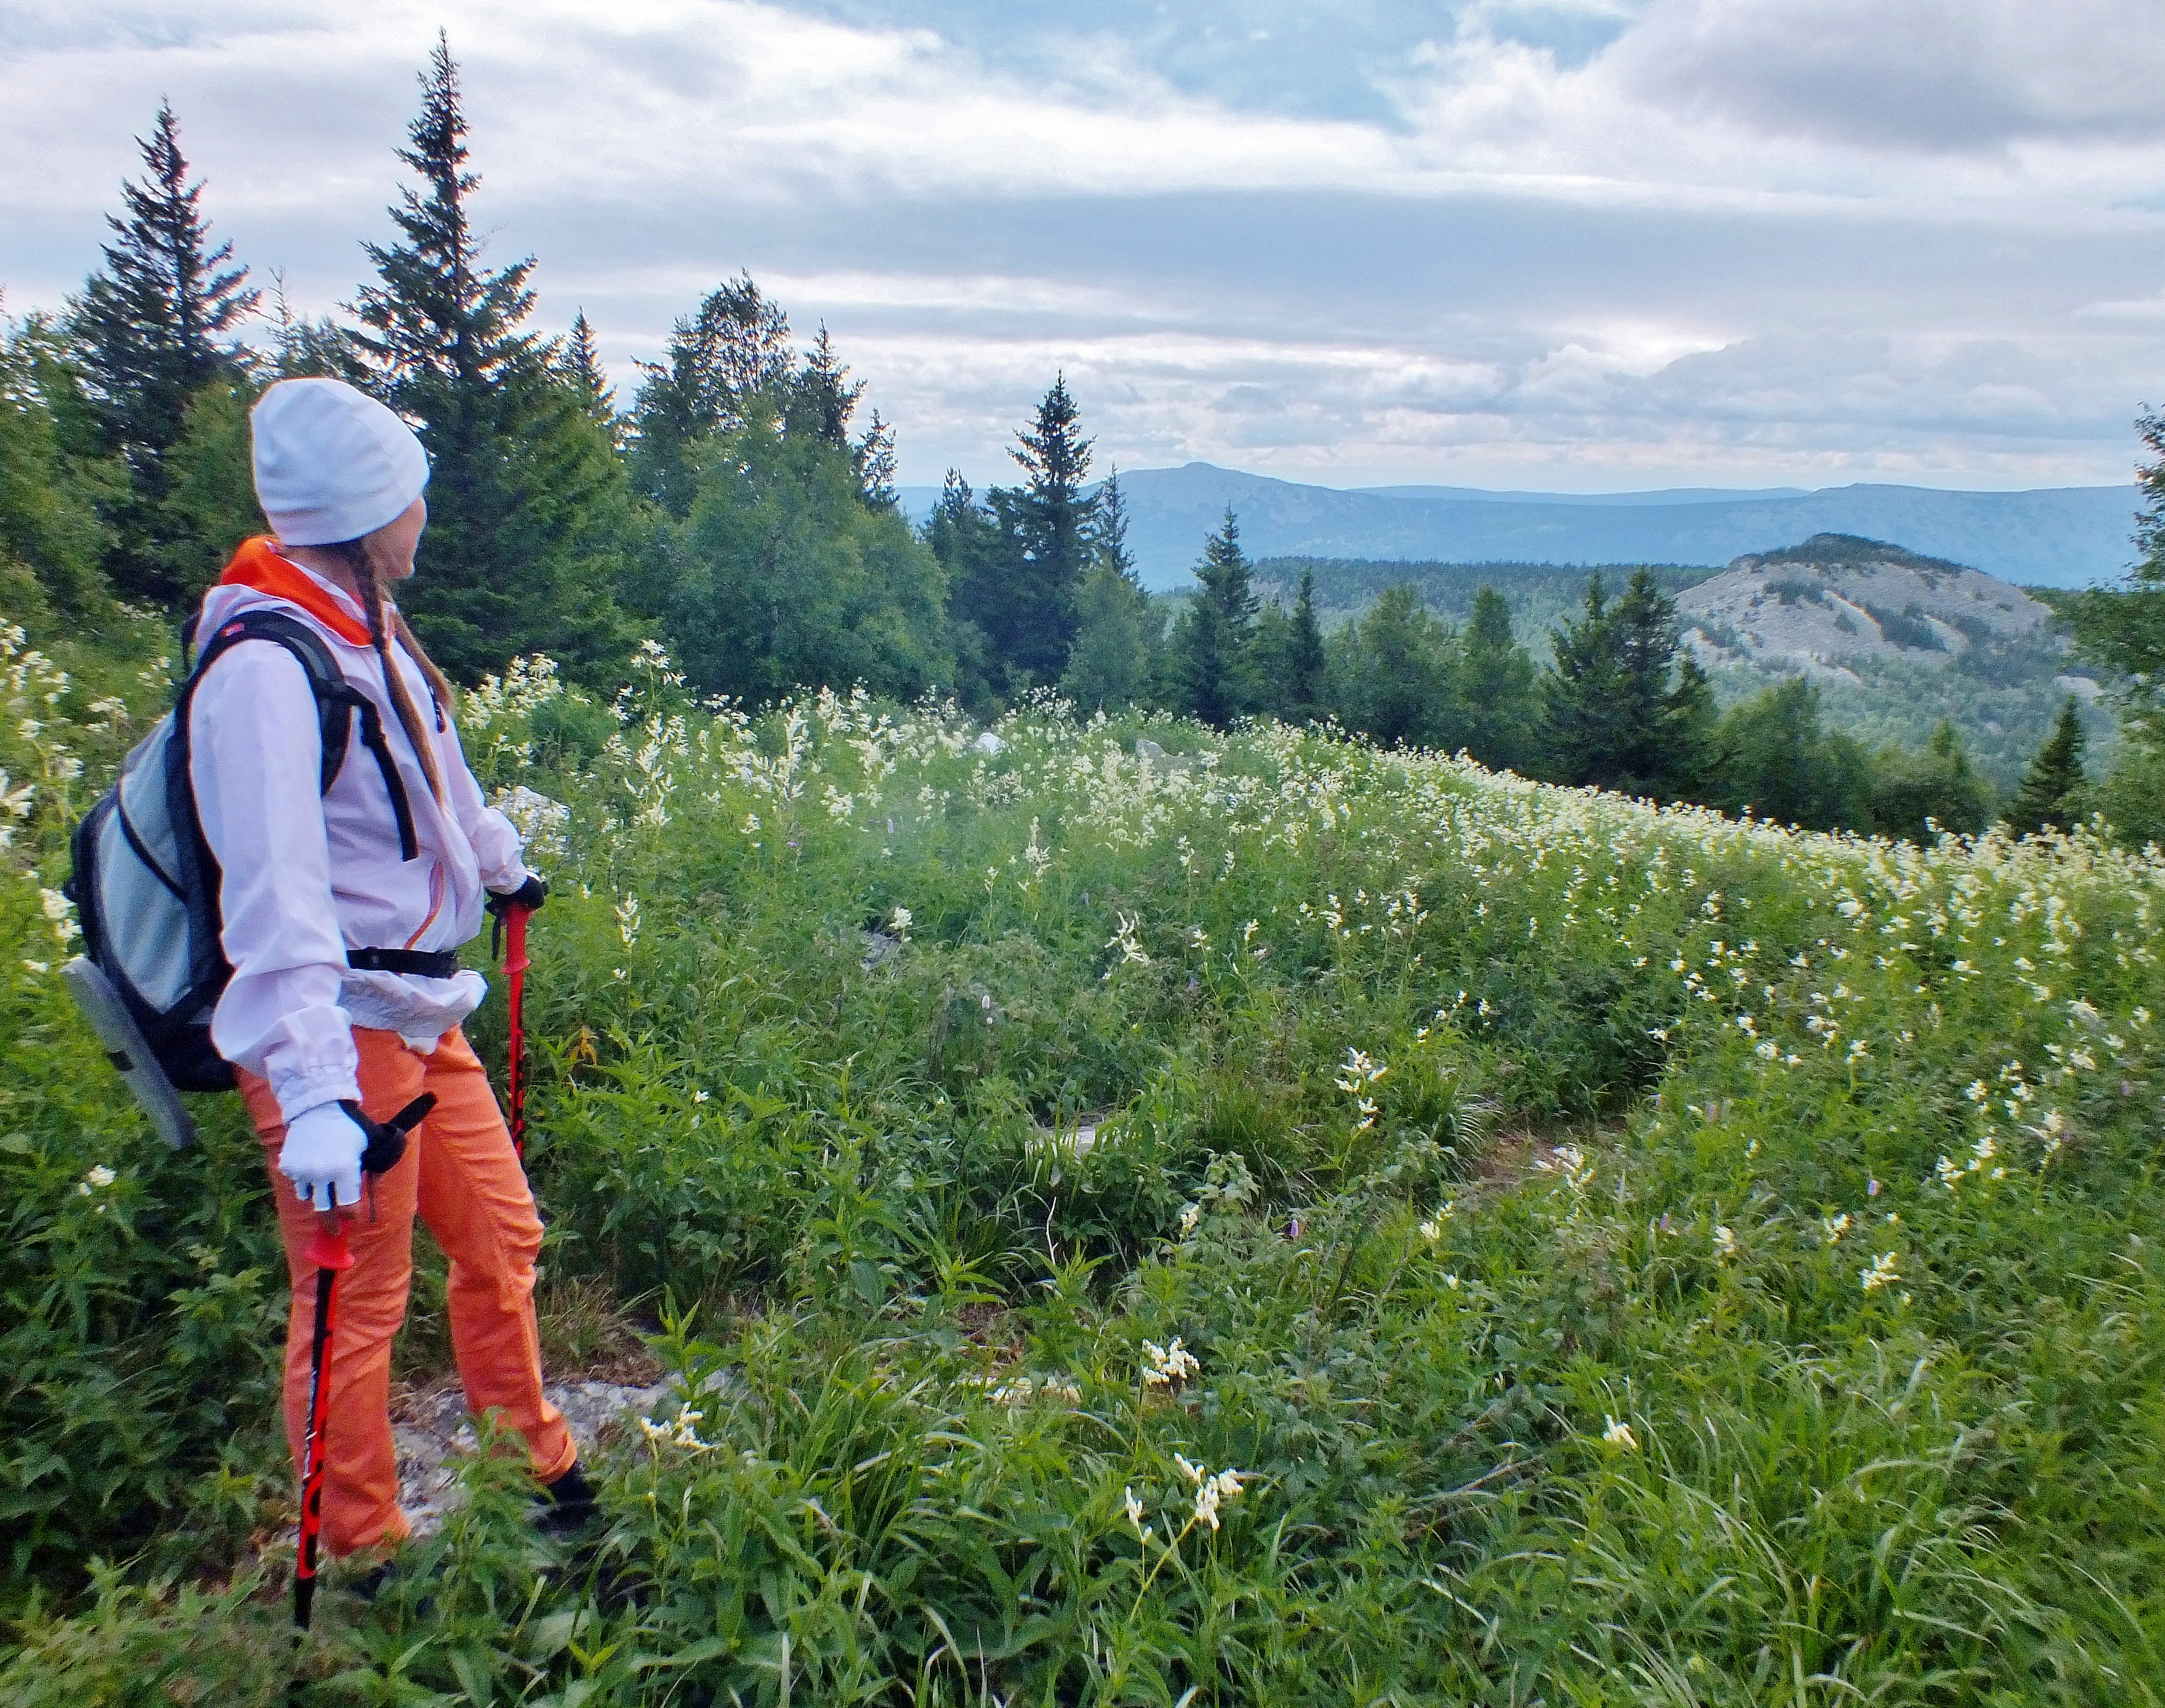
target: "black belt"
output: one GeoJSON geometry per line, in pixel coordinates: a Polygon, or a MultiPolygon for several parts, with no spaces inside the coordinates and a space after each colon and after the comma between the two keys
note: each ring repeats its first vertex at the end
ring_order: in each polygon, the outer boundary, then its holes
{"type": "Polygon", "coordinates": [[[455,977],[461,969],[454,951],[418,951],[404,949],[362,948],[347,950],[347,964],[354,970],[445,979],[455,977]]]}

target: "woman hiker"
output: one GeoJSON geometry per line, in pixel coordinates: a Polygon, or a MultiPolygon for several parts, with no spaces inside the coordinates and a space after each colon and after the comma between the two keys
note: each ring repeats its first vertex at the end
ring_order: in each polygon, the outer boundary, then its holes
{"type": "Polygon", "coordinates": [[[416,1212],[447,1254],[450,1330],[467,1403],[524,1436],[548,1529],[568,1534],[593,1513],[593,1500],[562,1416],[545,1396],[532,1292],[543,1227],[485,1071],[461,1029],[487,988],[452,953],[482,928],[486,891],[537,907],[545,892],[522,862],[518,832],[484,801],[455,732],[450,688],[386,593],[414,572],[429,466],[417,437],[387,407],[333,379],[292,379],[272,385],[251,412],[255,486],[273,535],[248,539],[204,600],[199,633],[208,637],[242,612],[269,608],[300,618],[321,637],[349,684],[375,706],[395,765],[348,760],[323,792],[318,709],[303,666],[279,644],[244,640],[209,665],[192,702],[191,775],[204,837],[220,872],[224,948],[234,973],[213,1012],[212,1038],[237,1075],[270,1166],[292,1286],[283,1399],[294,1462],[303,1463],[316,1269],[305,1256],[316,1214],[360,1202],[365,1133],[345,1105],[382,1122],[424,1091],[438,1100],[394,1168],[371,1180],[372,1201],[346,1221],[356,1265],[340,1280],[329,1388],[321,1537],[331,1557],[381,1558],[407,1537],[387,1405],[392,1341],[405,1315],[416,1212]]]}

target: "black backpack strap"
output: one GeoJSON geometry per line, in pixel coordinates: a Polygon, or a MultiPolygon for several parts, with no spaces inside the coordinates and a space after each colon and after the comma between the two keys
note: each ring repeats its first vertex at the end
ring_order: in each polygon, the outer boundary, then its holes
{"type": "MultiPolygon", "coordinates": [[[[257,610],[245,612],[220,625],[202,651],[184,690],[176,717],[183,720],[195,686],[210,665],[231,647],[252,639],[270,641],[284,648],[303,665],[319,707],[322,754],[319,792],[327,792],[342,769],[350,738],[354,713],[359,713],[362,744],[374,756],[391,801],[398,832],[403,861],[418,857],[418,840],[410,805],[374,702],[349,683],[324,641],[306,623],[277,611],[257,610]]],[[[185,750],[185,722],[176,733],[185,750]]]]}
{"type": "MultiPolygon", "coordinates": [[[[373,754],[386,785],[398,825],[403,860],[410,861],[418,857],[418,841],[408,795],[398,771],[377,707],[370,698],[341,679],[337,692],[360,712],[362,743],[373,754]]],[[[330,779],[327,776],[324,786],[328,789],[330,779]]]]}

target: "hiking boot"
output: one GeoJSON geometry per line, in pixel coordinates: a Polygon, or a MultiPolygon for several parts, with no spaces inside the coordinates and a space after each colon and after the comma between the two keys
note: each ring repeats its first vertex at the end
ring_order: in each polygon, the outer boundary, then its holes
{"type": "Polygon", "coordinates": [[[595,1493],[576,1460],[572,1466],[552,1481],[541,1485],[535,1500],[540,1510],[534,1521],[535,1529],[550,1540],[561,1544],[575,1539],[588,1527],[599,1513],[595,1493]]]}

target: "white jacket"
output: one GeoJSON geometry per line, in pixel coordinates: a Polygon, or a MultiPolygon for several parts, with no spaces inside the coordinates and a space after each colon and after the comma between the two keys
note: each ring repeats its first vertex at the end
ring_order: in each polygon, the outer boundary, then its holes
{"type": "MultiPolygon", "coordinates": [[[[396,1031],[423,1053],[480,1005],[487,987],[473,970],[447,980],[352,970],[347,949],[452,949],[477,936],[484,922],[484,889],[510,892],[527,878],[518,831],[486,803],[464,758],[452,719],[436,730],[427,681],[394,641],[391,654],[434,740],[449,810],[437,803],[387,691],[378,654],[347,639],[303,607],[252,586],[224,583],[206,595],[199,633],[206,638],[242,611],[269,608],[300,618],[321,635],[349,682],[375,702],[410,807],[419,854],[403,861],[395,813],[384,777],[355,726],[347,756],[330,789],[321,794],[318,707],[300,662],[274,642],[241,642],[213,662],[196,691],[191,722],[191,776],[203,833],[221,869],[222,943],[234,972],[213,1015],[212,1039],[224,1057],[267,1080],[287,1120],[324,1101],[359,1098],[353,1026],[396,1031]]],[[[358,604],[321,578],[281,559],[328,596],[350,627],[366,632],[358,604]]]]}

